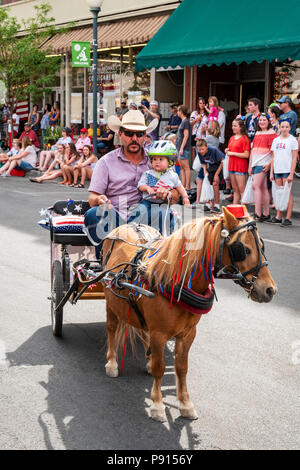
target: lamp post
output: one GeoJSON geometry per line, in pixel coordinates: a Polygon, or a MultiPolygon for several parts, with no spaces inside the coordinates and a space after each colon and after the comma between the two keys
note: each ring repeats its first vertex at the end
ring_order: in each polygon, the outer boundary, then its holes
{"type": "Polygon", "coordinates": [[[98,17],[102,5],[104,0],[86,0],[87,3],[93,15],[93,76],[93,150],[96,156],[97,154],[97,131],[98,117],[97,112],[98,108],[97,103],[97,66],[98,56],[97,52],[98,48],[98,33],[97,29],[98,17]]]}

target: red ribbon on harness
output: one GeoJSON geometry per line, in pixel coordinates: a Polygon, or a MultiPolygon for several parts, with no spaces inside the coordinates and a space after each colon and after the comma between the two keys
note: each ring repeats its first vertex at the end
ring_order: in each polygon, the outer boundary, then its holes
{"type": "MultiPolygon", "coordinates": [[[[121,369],[121,373],[123,373],[123,369],[125,357],[126,347],[127,340],[128,328],[127,329],[125,335],[124,345],[123,354],[121,369]]],[[[128,324],[130,324],[130,305],[128,308],[128,324]]]]}

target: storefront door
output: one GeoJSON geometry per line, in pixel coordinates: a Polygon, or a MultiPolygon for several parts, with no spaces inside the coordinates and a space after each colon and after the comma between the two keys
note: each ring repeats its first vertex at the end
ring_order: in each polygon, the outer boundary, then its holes
{"type": "Polygon", "coordinates": [[[263,107],[265,95],[265,81],[259,80],[261,81],[254,80],[252,81],[243,81],[241,84],[241,94],[240,98],[241,106],[241,114],[245,115],[245,108],[249,99],[255,97],[260,99],[263,107]]]}
{"type": "Polygon", "coordinates": [[[218,99],[220,107],[224,109],[226,116],[225,141],[228,140],[232,134],[232,126],[231,124],[233,120],[239,113],[239,84],[236,82],[210,82],[209,91],[209,95],[216,96],[218,99]]]}

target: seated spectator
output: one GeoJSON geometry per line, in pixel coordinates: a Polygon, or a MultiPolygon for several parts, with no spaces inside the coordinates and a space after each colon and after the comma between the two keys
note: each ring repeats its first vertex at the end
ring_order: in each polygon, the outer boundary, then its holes
{"type": "Polygon", "coordinates": [[[7,161],[4,165],[0,170],[0,176],[11,176],[11,172],[14,168],[23,170],[26,172],[34,169],[36,162],[37,155],[35,147],[31,143],[30,139],[27,137],[22,138],[22,149],[17,155],[9,157],[7,161]]]}
{"type": "Polygon", "coordinates": [[[106,127],[106,131],[101,135],[100,139],[98,139],[97,149],[107,149],[107,151],[111,151],[113,147],[114,137],[115,133],[110,129],[108,125],[106,127]]]}
{"type": "Polygon", "coordinates": [[[46,171],[49,165],[51,159],[55,157],[55,152],[57,149],[57,145],[61,144],[65,145],[69,143],[72,143],[73,141],[70,135],[73,132],[68,127],[64,127],[62,131],[62,136],[51,149],[52,150],[45,150],[41,151],[40,155],[39,164],[37,167],[40,171],[46,171]]]}
{"type": "Polygon", "coordinates": [[[91,179],[95,166],[98,161],[97,157],[92,151],[90,145],[85,145],[83,148],[82,155],[81,159],[75,164],[74,169],[74,183],[69,185],[78,188],[84,188],[86,179],[91,179]],[[81,180],[78,185],[78,180],[80,174],[81,180]]]}
{"type": "Polygon", "coordinates": [[[0,163],[4,163],[7,162],[9,157],[17,155],[20,151],[21,147],[21,143],[20,140],[16,139],[14,139],[12,145],[12,149],[7,153],[1,153],[0,156],[0,163]]]}
{"type": "Polygon", "coordinates": [[[91,146],[91,141],[89,136],[88,135],[88,131],[86,128],[82,128],[80,131],[80,135],[75,144],[75,146],[79,154],[80,153],[81,155],[84,146],[87,145],[91,146]]]}
{"type": "Polygon", "coordinates": [[[55,179],[60,176],[62,176],[62,166],[64,165],[65,161],[65,147],[62,143],[57,145],[57,149],[55,152],[55,156],[53,161],[47,170],[42,176],[35,178],[30,178],[30,182],[41,183],[44,181],[55,179]]]}
{"type": "MultiPolygon", "coordinates": [[[[88,136],[92,141],[93,137],[93,122],[91,122],[90,124],[89,122],[88,136]]],[[[98,126],[97,129],[97,137],[100,137],[100,130],[98,126]]]]}
{"type": "Polygon", "coordinates": [[[76,148],[74,144],[75,143],[67,143],[66,146],[65,157],[65,161],[63,165],[62,166],[62,171],[63,181],[58,184],[63,184],[68,185],[72,184],[72,177],[74,174],[74,167],[81,157],[76,148]]]}
{"type": "Polygon", "coordinates": [[[40,149],[40,144],[37,136],[34,130],[31,129],[31,124],[30,122],[26,122],[24,125],[24,130],[22,134],[20,136],[20,140],[22,141],[24,137],[28,137],[32,145],[38,150],[40,149]]]}
{"type": "Polygon", "coordinates": [[[181,119],[177,114],[178,108],[176,104],[174,104],[170,107],[172,108],[172,113],[169,119],[168,124],[165,128],[166,131],[171,132],[175,134],[177,133],[179,126],[181,123],[181,119]]]}

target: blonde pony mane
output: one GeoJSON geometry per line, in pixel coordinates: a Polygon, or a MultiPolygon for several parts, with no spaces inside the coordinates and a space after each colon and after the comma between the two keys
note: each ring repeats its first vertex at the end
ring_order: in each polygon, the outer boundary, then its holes
{"type": "Polygon", "coordinates": [[[198,219],[187,223],[181,228],[165,239],[163,243],[155,254],[142,263],[141,269],[146,275],[153,285],[165,287],[171,284],[175,278],[176,282],[183,281],[188,281],[194,271],[195,277],[203,264],[207,272],[209,261],[212,268],[217,258],[220,241],[220,233],[223,227],[223,222],[220,216],[198,219]]]}

